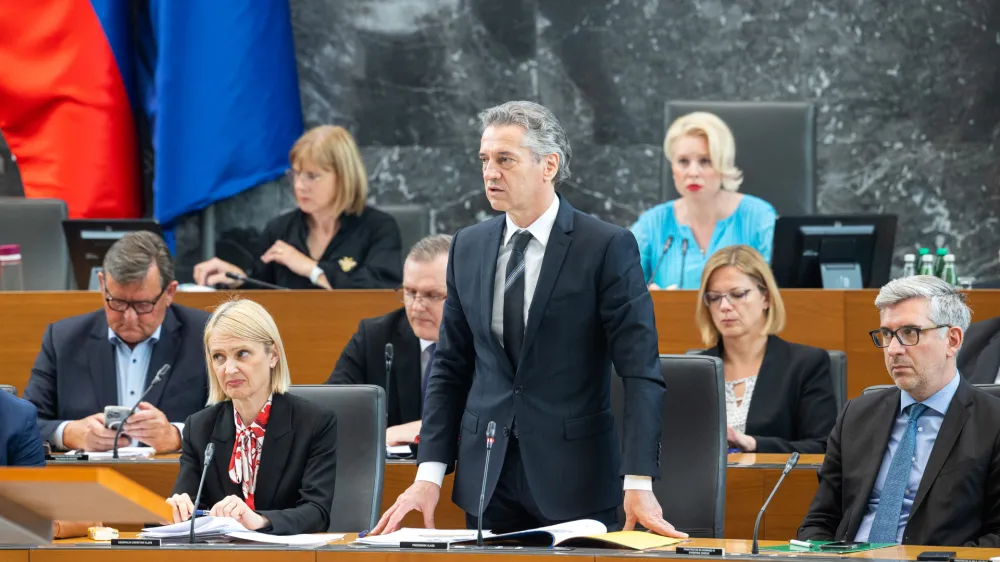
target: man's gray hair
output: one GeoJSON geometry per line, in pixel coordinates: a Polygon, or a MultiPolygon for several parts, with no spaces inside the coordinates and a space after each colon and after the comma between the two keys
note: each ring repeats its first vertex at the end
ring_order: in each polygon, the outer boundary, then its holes
{"type": "Polygon", "coordinates": [[[960,327],[964,332],[971,322],[971,311],[966,302],[966,296],[951,285],[934,276],[928,275],[919,275],[892,280],[882,288],[875,300],[875,304],[879,311],[903,301],[916,298],[928,299],[930,321],[936,325],[946,325],[960,327]]]}
{"type": "Polygon", "coordinates": [[[568,138],[561,124],[551,111],[542,105],[528,101],[512,101],[487,109],[479,114],[483,131],[490,126],[508,126],[513,125],[522,127],[526,132],[522,146],[530,150],[537,162],[549,154],[557,154],[559,158],[559,167],[553,181],[559,183],[571,178],[570,163],[572,151],[568,138]]]}
{"type": "Polygon", "coordinates": [[[161,290],[165,289],[174,279],[174,263],[167,246],[160,236],[148,231],[137,231],[128,233],[113,244],[104,257],[103,272],[117,283],[124,285],[143,282],[151,265],[155,263],[159,272],[161,290]]]}
{"type": "Polygon", "coordinates": [[[409,252],[407,256],[407,261],[412,260],[416,262],[428,262],[432,261],[442,254],[447,255],[449,251],[452,236],[445,234],[438,234],[428,236],[418,241],[409,252]]]}

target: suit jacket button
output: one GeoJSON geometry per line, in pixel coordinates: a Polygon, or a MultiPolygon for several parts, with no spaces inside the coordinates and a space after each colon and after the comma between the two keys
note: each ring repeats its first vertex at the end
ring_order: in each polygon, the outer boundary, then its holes
{"type": "Polygon", "coordinates": [[[523,390],[522,386],[518,385],[520,386],[516,386],[514,389],[515,394],[519,395],[522,394],[523,390]]]}
{"type": "Polygon", "coordinates": [[[505,426],[502,430],[502,433],[504,437],[508,437],[509,435],[509,428],[505,426]]]}

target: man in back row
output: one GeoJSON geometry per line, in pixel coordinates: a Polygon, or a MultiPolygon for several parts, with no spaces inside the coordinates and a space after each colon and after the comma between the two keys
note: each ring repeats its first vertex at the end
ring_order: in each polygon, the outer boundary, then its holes
{"type": "Polygon", "coordinates": [[[115,431],[104,427],[105,406],[134,406],[155,375],[165,365],[172,365],[168,375],[150,391],[126,424],[118,446],[127,446],[131,437],[163,453],[180,449],[180,430],[186,417],[204,408],[208,394],[202,338],[209,313],[177,305],[172,302],[177,289],[172,258],[161,237],[151,232],[131,232],[120,239],[107,251],[99,277],[104,305],[103,310],[63,319],[48,326],[23,396],[37,407],[41,436],[57,449],[107,451],[113,448],[115,431]]]}
{"type": "Polygon", "coordinates": [[[897,388],[867,393],[846,404],[829,439],[824,462],[819,473],[819,488],[798,533],[798,539],[948,546],[1000,547],[1000,400],[973,386],[958,374],[955,362],[971,317],[963,294],[934,276],[917,276],[894,280],[882,288],[875,302],[880,312],[881,327],[870,334],[876,346],[883,349],[885,364],[897,388]]]}
{"type": "Polygon", "coordinates": [[[446,272],[451,235],[440,234],[427,237],[417,242],[409,252],[403,267],[403,284],[399,292],[404,307],[379,317],[362,320],[357,331],[344,349],[327,384],[376,384],[387,390],[388,426],[386,443],[391,446],[413,443],[421,429],[421,415],[428,373],[437,344],[444,300],[446,296],[446,272]],[[386,344],[393,344],[393,354],[390,373],[391,383],[387,387],[386,344]]]}

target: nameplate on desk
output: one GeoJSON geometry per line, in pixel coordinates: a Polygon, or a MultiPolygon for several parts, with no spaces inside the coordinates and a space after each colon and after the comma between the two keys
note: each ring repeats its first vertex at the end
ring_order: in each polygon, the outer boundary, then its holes
{"type": "Polygon", "coordinates": [[[404,541],[400,543],[400,548],[423,549],[449,549],[449,542],[436,542],[432,541],[424,542],[412,542],[404,541]]]}
{"type": "Polygon", "coordinates": [[[678,554],[700,556],[725,556],[725,548],[681,546],[677,546],[675,550],[677,555],[678,554]]]}
{"type": "Polygon", "coordinates": [[[85,461],[89,460],[89,455],[84,453],[77,454],[59,454],[46,456],[45,460],[48,461],[62,462],[85,461]]]}
{"type": "Polygon", "coordinates": [[[161,539],[157,538],[118,538],[116,539],[111,539],[111,545],[114,546],[139,547],[161,547],[161,539]]]}

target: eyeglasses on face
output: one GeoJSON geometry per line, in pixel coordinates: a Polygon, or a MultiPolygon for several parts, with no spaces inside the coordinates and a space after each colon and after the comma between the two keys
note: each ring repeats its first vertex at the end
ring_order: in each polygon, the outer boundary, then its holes
{"type": "Polygon", "coordinates": [[[423,293],[400,287],[396,291],[399,296],[400,300],[406,304],[413,304],[418,301],[423,301],[424,305],[429,305],[441,303],[446,299],[446,295],[432,292],[430,293],[423,293]]]}
{"type": "Polygon", "coordinates": [[[942,328],[949,328],[953,326],[944,324],[928,327],[908,326],[903,326],[895,330],[891,330],[887,328],[882,328],[870,331],[869,333],[875,346],[879,348],[887,348],[894,337],[902,346],[913,346],[919,344],[921,332],[942,328]]]}
{"type": "Polygon", "coordinates": [[[164,288],[158,296],[151,301],[134,301],[114,298],[105,292],[105,299],[110,309],[116,312],[123,313],[127,311],[130,307],[135,311],[137,315],[142,315],[151,313],[166,290],[164,288]]]}
{"type": "MultiPolygon", "coordinates": [[[[754,289],[734,289],[724,293],[708,291],[703,294],[703,302],[708,307],[715,305],[720,304],[724,297],[733,307],[740,303],[746,302],[748,296],[754,289]]],[[[757,290],[764,290],[759,288],[757,290]]]]}
{"type": "Polygon", "coordinates": [[[293,169],[288,169],[285,174],[289,182],[294,185],[296,179],[301,179],[306,184],[312,184],[318,181],[323,176],[319,173],[310,171],[297,171],[293,169]]]}

